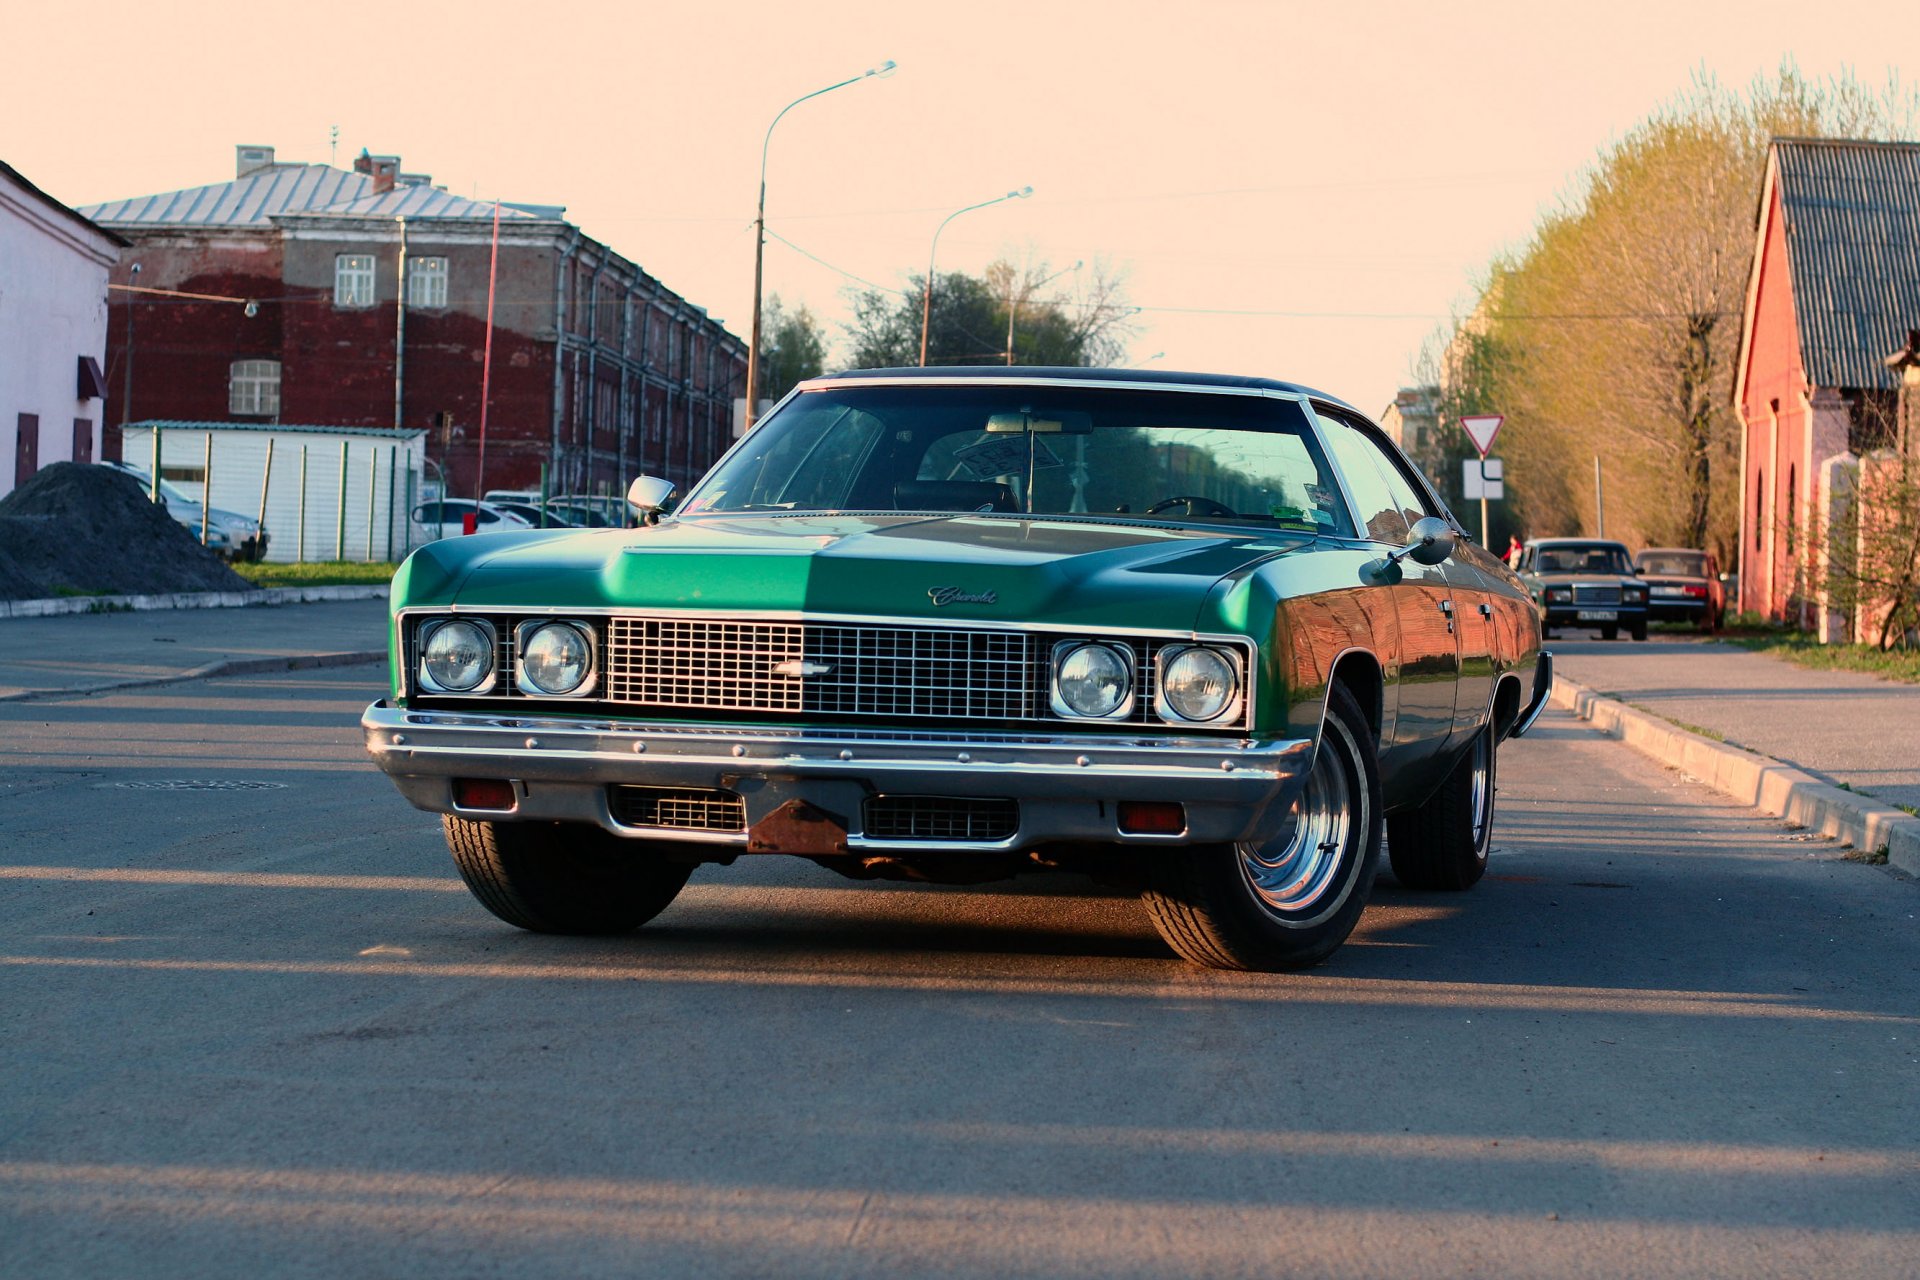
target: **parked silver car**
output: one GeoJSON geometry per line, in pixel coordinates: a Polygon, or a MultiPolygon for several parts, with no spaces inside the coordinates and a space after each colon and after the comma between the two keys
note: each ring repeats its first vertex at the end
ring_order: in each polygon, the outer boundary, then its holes
{"type": "MultiPolygon", "coordinates": [[[[268,532],[255,518],[217,508],[206,511],[205,523],[206,545],[224,558],[231,560],[257,561],[263,559],[269,542],[268,532]]],[[[203,519],[202,503],[163,478],[159,483],[159,496],[169,514],[198,540],[201,536],[203,519]]],[[[133,476],[144,489],[151,492],[153,484],[150,472],[123,461],[109,461],[100,464],[133,476]]]]}

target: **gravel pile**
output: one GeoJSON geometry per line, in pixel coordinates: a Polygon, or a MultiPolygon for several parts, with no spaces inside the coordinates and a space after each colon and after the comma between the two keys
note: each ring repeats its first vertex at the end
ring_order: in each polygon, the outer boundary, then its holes
{"type": "Polygon", "coordinates": [[[134,477],[110,467],[60,462],[48,465],[0,501],[0,599],[37,599],[64,594],[149,593],[253,589],[148,496],[134,477]]]}

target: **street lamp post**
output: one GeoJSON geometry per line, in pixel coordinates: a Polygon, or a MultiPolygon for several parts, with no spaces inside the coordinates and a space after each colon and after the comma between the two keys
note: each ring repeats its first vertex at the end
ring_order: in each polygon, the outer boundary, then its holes
{"type": "Polygon", "coordinates": [[[884,77],[892,74],[898,64],[889,59],[855,76],[806,94],[784,106],[769,125],[763,141],[758,200],[755,224],[756,238],[754,277],[754,296],[747,376],[745,425],[750,428],[756,420],[759,388],[759,360],[762,338],[762,306],[766,172],[768,151],[773,130],[788,111],[803,102],[872,77],[884,77]]]}
{"type": "Polygon", "coordinates": [[[930,250],[929,265],[923,291],[923,319],[919,365],[924,368],[927,364],[932,284],[938,241],[946,225],[962,214],[1013,199],[1030,197],[1033,192],[1033,186],[1029,185],[995,198],[955,210],[944,219],[936,230],[930,250]]]}
{"type": "MultiPolygon", "coordinates": [[[[1009,310],[1006,352],[1006,363],[1010,368],[1014,363],[1014,327],[1017,304],[1011,276],[1008,305],[1009,310]]],[[[1078,260],[1070,267],[1050,275],[1029,289],[1028,294],[1036,292],[1061,276],[1079,270],[1083,265],[1083,260],[1078,260]]]]}

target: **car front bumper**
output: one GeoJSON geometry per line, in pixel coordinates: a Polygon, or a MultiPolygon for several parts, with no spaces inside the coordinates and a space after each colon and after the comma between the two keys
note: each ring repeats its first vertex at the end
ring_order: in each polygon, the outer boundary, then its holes
{"type": "Polygon", "coordinates": [[[1005,851],[1064,841],[1147,846],[1266,840],[1283,832],[1313,759],[1314,741],[808,730],[752,725],[696,725],[410,710],[381,701],[369,706],[361,722],[368,752],[410,803],[424,810],[481,820],[585,822],[622,836],[729,846],[733,852],[870,853],[904,850],[1005,851]],[[1014,800],[1018,805],[1017,830],[993,840],[893,839],[866,833],[863,802],[875,797],[1014,800]],[[743,818],[737,831],[633,826],[615,816],[615,787],[694,789],[738,795],[743,818]],[[1119,807],[1123,801],[1174,802],[1184,805],[1185,830],[1153,834],[1120,831],[1119,807]],[[508,780],[515,796],[511,810],[465,810],[454,801],[454,779],[508,780]],[[794,836],[795,806],[831,817],[813,836],[794,836]]]}
{"type": "Polygon", "coordinates": [[[1547,627],[1593,628],[1607,626],[1629,627],[1636,623],[1644,622],[1648,615],[1645,605],[1570,604],[1556,602],[1544,607],[1544,622],[1547,627]],[[1598,616],[1580,617],[1582,613],[1593,615],[1614,615],[1610,617],[1598,616]]]}

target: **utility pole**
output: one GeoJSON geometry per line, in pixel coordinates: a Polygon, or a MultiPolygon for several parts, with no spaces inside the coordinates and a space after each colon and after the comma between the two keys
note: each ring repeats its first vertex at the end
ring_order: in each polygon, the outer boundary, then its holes
{"type": "Polygon", "coordinates": [[[1604,509],[1604,494],[1601,459],[1597,453],[1594,458],[1594,476],[1596,504],[1597,537],[1605,538],[1604,509]]]}

